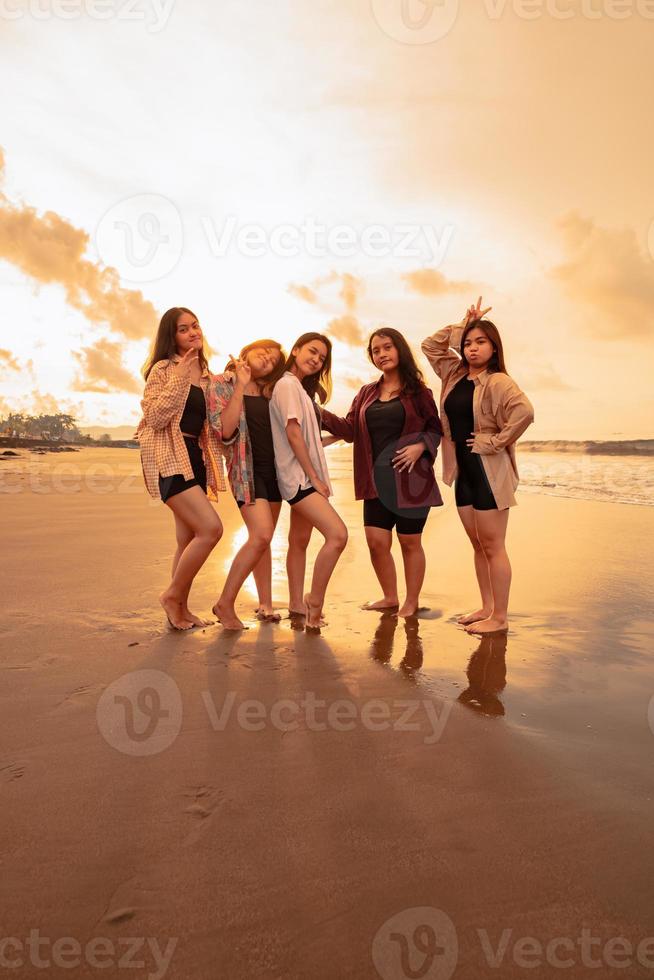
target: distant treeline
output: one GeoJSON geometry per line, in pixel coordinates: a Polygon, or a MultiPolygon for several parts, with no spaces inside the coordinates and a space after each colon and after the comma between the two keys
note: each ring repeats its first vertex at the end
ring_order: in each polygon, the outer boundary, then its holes
{"type": "Polygon", "coordinates": [[[561,440],[539,441],[519,441],[520,449],[537,452],[578,453],[584,454],[620,456],[635,455],[654,456],[654,439],[642,439],[640,440],[595,441],[575,441],[561,440]]]}
{"type": "Polygon", "coordinates": [[[97,438],[82,433],[77,425],[75,417],[68,414],[42,414],[35,416],[19,413],[11,413],[0,420],[0,439],[4,445],[8,441],[32,444],[65,443],[80,445],[105,445],[110,443],[117,447],[135,444],[130,440],[113,440],[109,433],[102,434],[97,438]]]}

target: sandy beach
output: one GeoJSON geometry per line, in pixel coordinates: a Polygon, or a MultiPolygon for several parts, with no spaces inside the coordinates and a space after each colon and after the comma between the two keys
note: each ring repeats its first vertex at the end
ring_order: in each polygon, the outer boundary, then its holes
{"type": "MultiPolygon", "coordinates": [[[[654,510],[644,506],[522,494],[511,516],[508,541],[514,572],[509,637],[479,640],[455,625],[456,615],[475,607],[472,558],[447,487],[444,507],[431,513],[424,539],[429,561],[421,616],[408,624],[359,609],[378,594],[347,466],[334,466],[335,503],[350,529],[350,540],[327,597],[327,626],[319,636],[254,621],[254,596],[247,582],[237,611],[252,627],[239,636],[217,626],[180,635],[167,628],[156,599],[167,580],[173,542],[171,514],[146,496],[135,451],[88,449],[66,458],[21,456],[2,465],[2,562],[0,824],[3,965],[11,976],[122,976],[192,978],[429,978],[654,976],[652,901],[653,728],[651,553],[654,510]]],[[[235,505],[225,493],[218,506],[226,533],[196,582],[190,608],[207,615],[244,531],[235,505]]],[[[284,550],[288,515],[286,507],[274,545],[275,602],[286,606],[284,550]]]]}

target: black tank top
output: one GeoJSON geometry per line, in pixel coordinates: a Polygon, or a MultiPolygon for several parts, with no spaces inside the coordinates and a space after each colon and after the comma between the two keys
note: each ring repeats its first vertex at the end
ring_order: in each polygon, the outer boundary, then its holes
{"type": "Polygon", "coordinates": [[[203,389],[201,387],[191,384],[184,411],[180,420],[180,431],[198,438],[203,428],[206,417],[206,403],[203,389]]]}
{"type": "Polygon", "coordinates": [[[474,430],[474,415],[473,410],[474,382],[464,375],[456,384],[445,400],[444,407],[447,415],[453,441],[465,443],[471,436],[474,430]]]}
{"type": "Polygon", "coordinates": [[[381,453],[392,443],[400,438],[405,424],[406,414],[399,396],[387,401],[375,400],[367,409],[365,414],[367,427],[370,435],[372,446],[373,462],[377,460],[381,453]]]}
{"type": "Polygon", "coordinates": [[[275,474],[273,439],[270,418],[270,402],[264,395],[244,395],[244,401],[245,413],[251,445],[254,469],[257,474],[275,474]]]}

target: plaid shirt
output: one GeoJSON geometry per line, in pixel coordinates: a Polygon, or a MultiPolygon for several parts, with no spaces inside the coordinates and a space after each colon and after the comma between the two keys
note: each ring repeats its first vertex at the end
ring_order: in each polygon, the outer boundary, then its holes
{"type": "MultiPolygon", "coordinates": [[[[143,399],[141,403],[143,414],[134,437],[140,444],[142,468],[146,487],[152,497],[159,498],[159,476],[167,477],[179,474],[189,481],[194,476],[188,453],[180,427],[180,421],[184,411],[191,384],[190,379],[181,378],[172,370],[179,358],[160,360],[154,365],[147,379],[143,399]]],[[[215,430],[205,421],[199,440],[207,472],[207,493],[210,499],[216,500],[218,492],[226,489],[224,477],[223,457],[224,451],[215,430]]],[[[199,381],[206,396],[210,376],[206,369],[199,381]]]]}
{"type": "Polygon", "coordinates": [[[207,393],[208,419],[210,425],[225,448],[223,450],[226,454],[229,480],[234,499],[249,504],[255,501],[253,456],[244,407],[242,405],[237,432],[227,445],[223,440],[222,427],[222,413],[233,397],[235,376],[231,371],[218,375],[212,375],[209,382],[207,393]]]}

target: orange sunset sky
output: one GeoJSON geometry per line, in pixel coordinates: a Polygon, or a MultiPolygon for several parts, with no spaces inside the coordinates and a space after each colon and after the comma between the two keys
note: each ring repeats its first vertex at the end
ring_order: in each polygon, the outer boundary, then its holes
{"type": "Polygon", "coordinates": [[[71,411],[82,425],[114,426],[137,423],[142,383],[139,372],[161,312],[178,303],[196,310],[211,346],[214,371],[246,341],[269,335],[288,345],[304,330],[327,330],[335,341],[335,410],[346,409],[355,389],[372,375],[363,350],[370,329],[383,323],[402,330],[418,351],[421,338],[455,319],[482,293],[504,337],[508,369],[537,407],[530,438],[631,438],[652,436],[653,400],[648,356],[654,322],[654,196],[651,189],[654,4],[645,0],[465,0],[312,0],[216,0],[1,0],[0,74],[4,96],[0,198],[0,288],[4,315],[0,345],[1,412],[71,411]]]}

